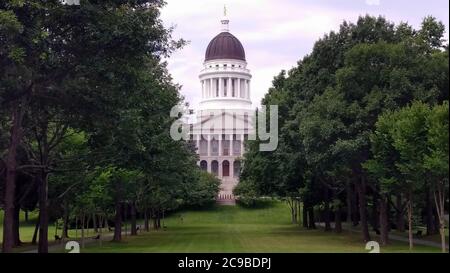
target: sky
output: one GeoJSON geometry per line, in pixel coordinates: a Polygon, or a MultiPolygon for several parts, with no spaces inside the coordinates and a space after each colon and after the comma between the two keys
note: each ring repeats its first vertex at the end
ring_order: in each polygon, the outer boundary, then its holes
{"type": "Polygon", "coordinates": [[[251,71],[253,77],[251,83],[251,98],[255,107],[259,105],[261,100],[271,86],[273,78],[283,69],[288,70],[296,65],[298,61],[311,52],[315,41],[332,30],[338,30],[340,25],[343,21],[356,22],[358,16],[367,14],[376,16],[381,15],[394,23],[407,22],[418,29],[423,18],[428,15],[432,15],[445,24],[446,28],[445,40],[448,40],[449,20],[449,0],[429,0],[425,1],[413,0],[350,0],[166,0],[167,4],[161,11],[161,17],[166,27],[174,27],[173,38],[178,39],[183,38],[189,42],[186,46],[174,53],[168,60],[168,68],[174,82],[181,85],[181,93],[195,110],[201,98],[201,88],[198,76],[203,64],[205,51],[211,39],[219,33],[221,28],[220,20],[223,15],[224,4],[226,5],[230,22],[230,32],[238,38],[244,46],[248,67],[251,71]]]}

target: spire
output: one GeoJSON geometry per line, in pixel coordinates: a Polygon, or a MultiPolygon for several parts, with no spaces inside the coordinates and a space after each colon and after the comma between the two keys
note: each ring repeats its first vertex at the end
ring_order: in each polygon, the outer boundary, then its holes
{"type": "Polygon", "coordinates": [[[220,31],[225,32],[229,32],[229,21],[227,15],[227,8],[225,4],[224,7],[224,12],[223,17],[221,21],[222,26],[222,30],[220,31]]]}

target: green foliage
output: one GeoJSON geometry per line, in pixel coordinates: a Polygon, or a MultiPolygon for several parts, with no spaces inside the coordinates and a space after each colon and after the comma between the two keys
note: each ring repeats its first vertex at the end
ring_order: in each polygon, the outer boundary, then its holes
{"type": "MultiPolygon", "coordinates": [[[[298,62],[298,66],[287,72],[283,71],[273,79],[273,85],[262,101],[263,105],[279,105],[279,148],[273,153],[258,152],[258,141],[251,141],[246,144],[248,149],[244,157],[244,166],[241,177],[243,191],[255,196],[300,196],[307,207],[338,200],[344,204],[343,191],[346,185],[352,186],[369,177],[368,184],[375,199],[381,194],[392,194],[410,186],[420,192],[424,187],[419,178],[425,176],[428,169],[424,167],[423,160],[427,139],[427,107],[441,103],[448,98],[448,48],[443,39],[443,24],[432,17],[426,17],[419,29],[414,29],[406,23],[394,24],[381,17],[376,18],[368,15],[359,18],[355,24],[343,21],[338,32],[331,32],[317,41],[311,53],[298,62]],[[399,114],[394,112],[418,100],[411,110],[399,114]],[[324,195],[330,189],[332,196],[324,195]]],[[[436,151],[436,160],[429,159],[429,164],[445,164],[444,151],[436,151]]]]}

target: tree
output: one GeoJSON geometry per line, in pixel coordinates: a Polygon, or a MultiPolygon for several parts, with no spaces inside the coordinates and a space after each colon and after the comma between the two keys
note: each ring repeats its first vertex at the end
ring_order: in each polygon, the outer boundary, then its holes
{"type": "MultiPolygon", "coordinates": [[[[46,252],[48,248],[46,232],[48,228],[48,199],[47,184],[55,153],[68,128],[85,131],[89,137],[89,144],[99,144],[97,135],[102,135],[104,143],[115,144],[100,151],[92,149],[94,155],[103,152],[103,161],[112,154],[123,159],[122,164],[136,151],[124,151],[139,132],[126,135],[133,128],[125,126],[127,122],[139,120],[140,129],[147,117],[156,117],[150,124],[157,129],[169,119],[156,118],[168,114],[169,110],[179,99],[178,89],[171,82],[162,59],[182,45],[184,41],[173,41],[170,36],[171,29],[166,29],[159,18],[159,10],[164,3],[160,1],[103,1],[99,3],[86,2],[76,7],[69,7],[56,1],[7,1],[0,4],[2,27],[0,31],[1,53],[1,78],[0,102],[9,116],[10,133],[6,156],[5,209],[3,251],[10,252],[13,245],[13,226],[15,183],[18,147],[22,144],[22,136],[27,134],[29,152],[40,151],[44,156],[40,158],[37,165],[27,167],[38,169],[40,173],[40,229],[39,252],[46,252]],[[114,134],[101,134],[109,130],[114,134]]],[[[127,167],[119,164],[114,164],[119,167],[127,167]]]]}
{"type": "MultiPolygon", "coordinates": [[[[433,189],[437,192],[440,199],[436,198],[436,207],[443,214],[445,199],[441,194],[445,194],[445,185],[448,157],[445,153],[448,148],[448,132],[448,103],[435,106],[431,109],[429,105],[419,102],[415,102],[408,106],[395,111],[389,111],[380,116],[376,124],[376,129],[371,138],[373,158],[366,163],[365,167],[380,181],[381,185],[383,206],[385,207],[389,193],[401,192],[406,196],[407,204],[410,248],[413,247],[412,224],[414,195],[425,187],[425,181],[426,173],[429,172],[435,175],[434,179],[438,181],[433,183],[437,187],[433,189]]],[[[382,231],[382,241],[387,244],[386,211],[379,216],[383,219],[382,231]]]]}
{"type": "Polygon", "coordinates": [[[424,166],[433,176],[432,190],[435,203],[438,214],[440,226],[440,231],[442,247],[442,251],[446,253],[445,240],[445,222],[444,218],[445,210],[445,203],[448,201],[446,192],[448,192],[449,162],[449,107],[448,100],[441,105],[437,105],[432,108],[426,121],[427,135],[427,145],[428,151],[425,152],[424,159],[424,166]]]}

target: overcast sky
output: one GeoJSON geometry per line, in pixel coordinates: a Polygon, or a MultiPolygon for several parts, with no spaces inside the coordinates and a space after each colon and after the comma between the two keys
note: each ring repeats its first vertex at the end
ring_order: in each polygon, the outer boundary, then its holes
{"type": "Polygon", "coordinates": [[[245,49],[248,66],[253,76],[251,84],[253,106],[258,105],[270,86],[273,78],[283,69],[289,70],[304,56],[310,53],[315,41],[331,30],[338,30],[341,22],[345,20],[355,23],[359,15],[383,15],[389,20],[397,23],[401,21],[407,22],[418,29],[424,16],[432,15],[445,24],[446,28],[445,36],[448,41],[449,4],[448,0],[430,0],[424,1],[396,0],[271,0],[167,0],[167,4],[162,11],[162,18],[166,26],[175,26],[173,38],[182,38],[189,41],[188,45],[174,54],[169,60],[169,71],[173,77],[175,82],[183,86],[181,92],[194,109],[201,98],[201,91],[198,75],[202,67],[205,51],[210,40],[220,32],[220,20],[223,14],[223,6],[226,4],[230,21],[230,32],[236,36],[242,43],[245,49]]]}

